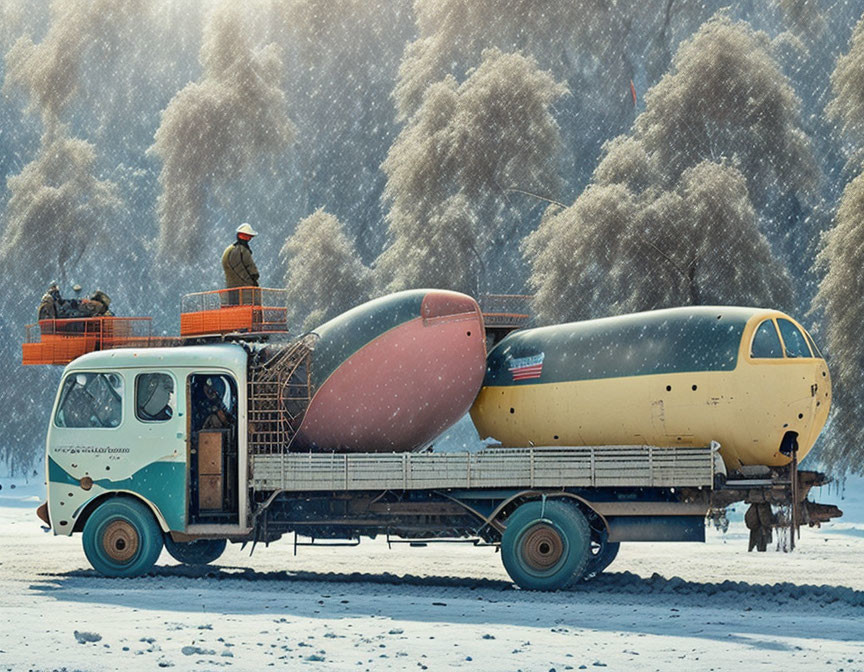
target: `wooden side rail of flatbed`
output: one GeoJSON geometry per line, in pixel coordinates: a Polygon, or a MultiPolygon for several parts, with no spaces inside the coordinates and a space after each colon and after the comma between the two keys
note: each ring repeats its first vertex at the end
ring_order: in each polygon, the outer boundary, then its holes
{"type": "Polygon", "coordinates": [[[713,487],[719,464],[719,444],[713,443],[708,447],[604,446],[509,448],[491,448],[477,452],[431,453],[291,453],[251,455],[251,486],[257,492],[290,491],[296,492],[406,490],[482,488],[649,487],[713,487]]]}

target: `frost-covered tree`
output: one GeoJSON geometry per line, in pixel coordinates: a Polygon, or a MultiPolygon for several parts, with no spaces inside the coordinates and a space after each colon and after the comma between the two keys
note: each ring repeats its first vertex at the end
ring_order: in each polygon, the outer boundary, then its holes
{"type": "Polygon", "coordinates": [[[81,78],[81,63],[89,50],[97,49],[106,36],[138,15],[146,0],[79,2],[71,0],[55,0],[51,6],[51,24],[42,42],[34,44],[29,35],[20,36],[6,55],[5,91],[23,90],[27,94],[29,111],[39,115],[45,128],[36,157],[17,174],[7,179],[10,196],[5,213],[5,229],[0,251],[0,258],[15,270],[16,275],[39,285],[56,276],[63,280],[93,244],[106,244],[112,219],[119,214],[122,204],[116,184],[98,177],[95,147],[87,141],[71,137],[68,126],[61,122],[61,115],[75,93],[81,78]]]}
{"type": "Polygon", "coordinates": [[[581,0],[559,3],[539,3],[532,0],[416,0],[414,6],[419,37],[407,46],[400,67],[394,95],[400,119],[408,119],[420,108],[427,88],[451,75],[461,82],[482,59],[481,55],[485,49],[494,47],[506,52],[521,51],[543,61],[540,66],[555,71],[560,78],[568,68],[568,53],[589,46],[580,40],[592,27],[602,23],[607,14],[602,3],[581,0]]]}
{"type": "Polygon", "coordinates": [[[831,76],[832,98],[826,107],[826,112],[829,118],[839,125],[839,131],[854,141],[859,147],[864,146],[864,15],[855,26],[850,42],[848,51],[837,59],[836,66],[831,76]]]}
{"type": "Polygon", "coordinates": [[[790,279],[782,264],[773,259],[768,241],[759,230],[744,176],[735,167],[706,161],[686,170],[671,190],[652,186],[639,190],[641,175],[656,170],[656,158],[643,154],[638,144],[619,141],[609,148],[607,156],[625,153],[632,180],[594,182],[570,207],[545,220],[537,231],[525,240],[523,247],[532,268],[531,284],[535,291],[534,306],[539,321],[550,323],[682,305],[723,304],[786,306],[792,297],[790,279]]]}
{"type": "MultiPolygon", "coordinates": [[[[604,141],[627,130],[641,104],[642,92],[655,83],[666,70],[676,45],[723,4],[722,0],[676,0],[660,2],[608,2],[604,0],[568,0],[560,2],[539,2],[532,0],[418,0],[414,3],[417,37],[406,46],[394,91],[399,119],[408,120],[420,106],[427,87],[451,75],[461,84],[480,63],[483,50],[495,47],[506,53],[521,52],[534,58],[542,70],[548,71],[559,81],[566,83],[574,95],[558,102],[555,106],[565,144],[561,159],[565,181],[575,186],[583,183],[593,169],[593,160],[604,141]],[[638,96],[638,104],[634,104],[633,93],[638,96]]],[[[534,224],[534,216],[525,218],[527,226],[518,231],[521,236],[534,224]]]]}
{"type": "Polygon", "coordinates": [[[840,474],[847,471],[864,475],[864,432],[861,421],[861,392],[864,388],[864,349],[861,336],[861,325],[864,320],[864,206],[864,172],[845,187],[836,216],[836,225],[825,237],[826,243],[817,260],[826,271],[815,302],[816,307],[824,310],[825,321],[824,342],[829,356],[834,388],[834,402],[832,431],[820,454],[821,461],[840,474]]]}
{"type": "Polygon", "coordinates": [[[263,28],[282,49],[285,63],[284,90],[303,93],[289,98],[289,114],[297,127],[297,142],[291,153],[296,169],[290,173],[291,191],[297,194],[298,211],[304,213],[323,206],[345,223],[347,233],[355,240],[360,254],[367,261],[379,254],[384,241],[383,227],[367,225],[380,220],[380,196],[384,181],[380,166],[398,131],[390,97],[402,49],[413,33],[412,0],[390,0],[382,4],[363,0],[273,0],[273,9],[263,28]]]}
{"type": "Polygon", "coordinates": [[[608,142],[588,187],[570,208],[545,222],[524,242],[524,253],[532,268],[531,286],[536,290],[535,307],[543,320],[552,321],[694,303],[739,303],[789,307],[791,295],[789,277],[782,264],[772,261],[772,248],[757,224],[760,220],[755,205],[765,205],[772,193],[800,194],[813,186],[816,173],[807,139],[799,127],[799,102],[769,52],[767,37],[719,12],[676,52],[671,70],[645,97],[645,111],[635,120],[633,133],[608,142]]]}
{"type": "Polygon", "coordinates": [[[566,81],[584,94],[583,105],[606,105],[606,122],[617,121],[629,98],[629,80],[640,78],[643,71],[655,71],[668,65],[670,45],[675,43],[677,35],[692,32],[691,23],[710,17],[710,7],[719,3],[675,0],[661,3],[607,2],[600,0],[569,0],[562,2],[538,2],[534,0],[415,0],[417,38],[406,46],[394,93],[400,118],[407,119],[420,107],[425,90],[431,84],[451,75],[461,82],[480,61],[483,50],[494,47],[506,52],[520,51],[535,58],[542,69],[551,71],[555,77],[566,81]]]}
{"type": "Polygon", "coordinates": [[[25,27],[28,23],[28,19],[32,20],[34,14],[32,5],[26,0],[7,0],[0,4],[0,49],[5,53],[16,40],[20,39],[23,33],[27,32],[25,27]]]}
{"type": "Polygon", "coordinates": [[[21,173],[7,179],[11,196],[5,213],[6,225],[0,251],[0,260],[15,269],[15,276],[33,287],[41,287],[52,277],[65,282],[69,272],[78,262],[94,241],[104,249],[110,246],[111,225],[122,210],[122,202],[113,183],[99,179],[94,175],[95,149],[91,144],[61,132],[54,134],[47,131],[36,158],[24,167],[21,173]]]}
{"type": "Polygon", "coordinates": [[[674,57],[671,69],[645,96],[645,110],[635,121],[635,135],[650,153],[654,153],[667,178],[675,180],[688,168],[706,159],[716,161],[732,157],[745,176],[754,202],[762,205],[774,194],[805,194],[815,185],[817,174],[808,138],[801,128],[799,100],[771,54],[771,44],[766,34],[754,31],[747,23],[733,21],[725,12],[717,14],[681,45],[674,57]]]}
{"type": "Polygon", "coordinates": [[[306,331],[368,299],[371,295],[372,279],[370,270],[362,264],[354,246],[337,218],[320,208],[309,216],[300,221],[295,231],[286,241],[280,252],[285,268],[284,283],[287,289],[286,299],[289,312],[289,325],[293,331],[300,329],[306,331]]]}
{"type": "Polygon", "coordinates": [[[386,279],[385,290],[392,291],[421,286],[452,289],[473,295],[478,294],[483,266],[483,260],[477,247],[479,238],[475,210],[463,193],[448,198],[442,203],[430,207],[425,220],[411,225],[408,221],[404,222],[405,228],[394,238],[394,242],[379,258],[377,269],[379,277],[386,279]]]}
{"type": "Polygon", "coordinates": [[[285,94],[281,88],[282,65],[277,46],[271,44],[257,51],[253,47],[241,5],[230,0],[224,0],[207,16],[200,56],[204,72],[199,81],[190,83],[174,96],[164,111],[150,151],[162,160],[158,206],[160,229],[159,249],[163,260],[187,262],[200,247],[207,228],[205,208],[213,191],[242,175],[243,171],[265,158],[274,156],[286,149],[294,138],[294,127],[287,113],[285,94]]]}
{"type": "Polygon", "coordinates": [[[827,26],[817,0],[774,0],[779,5],[785,17],[787,23],[796,34],[808,40],[814,40],[821,37],[827,26]]]}
{"type": "Polygon", "coordinates": [[[141,11],[148,0],[93,0],[85,3],[75,0],[54,0],[51,5],[51,23],[47,34],[40,43],[34,44],[29,35],[20,36],[6,55],[7,72],[6,86],[20,86],[28,91],[31,110],[41,113],[47,126],[58,122],[61,112],[75,93],[81,79],[80,65],[88,51],[98,49],[105,38],[141,11]]]}
{"type": "Polygon", "coordinates": [[[567,88],[539,69],[533,59],[492,49],[484,52],[482,63],[461,86],[451,76],[428,87],[421,105],[394,142],[382,167],[388,178],[383,197],[390,206],[387,218],[392,244],[377,261],[381,282],[391,290],[426,285],[433,279],[447,287],[476,290],[477,278],[484,264],[484,253],[500,242],[511,220],[501,211],[507,189],[514,186],[554,193],[558,186],[556,156],[560,146],[559,128],[550,111],[552,103],[567,92],[567,88]],[[421,261],[421,251],[436,263],[421,261]],[[416,261],[405,264],[406,256],[416,261]]]}
{"type": "MultiPolygon", "coordinates": [[[[822,461],[838,472],[864,473],[864,430],[860,419],[862,410],[861,393],[864,388],[864,349],[861,336],[861,324],[864,318],[864,196],[864,171],[845,186],[836,214],[834,228],[824,236],[824,245],[817,259],[818,266],[824,274],[813,306],[825,315],[824,339],[830,362],[835,391],[832,430],[820,453],[822,461]]],[[[864,143],[864,16],[855,27],[848,52],[839,58],[831,80],[833,97],[826,109],[828,116],[838,123],[840,132],[852,140],[860,153],[864,143]]]]}
{"type": "MultiPolygon", "coordinates": [[[[81,66],[87,56],[99,52],[107,39],[139,17],[143,2],[138,0],[80,2],[75,0],[55,0],[50,7],[50,20],[41,42],[35,44],[28,33],[39,25],[32,3],[5,3],[0,13],[0,37],[5,47],[9,42],[7,30],[16,25],[26,32],[18,37],[5,55],[4,100],[12,99],[19,90],[26,94],[29,112],[40,121],[43,128],[36,155],[24,166],[16,160],[16,173],[5,176],[7,189],[0,199],[0,221],[5,229],[0,249],[0,263],[16,282],[0,290],[4,307],[3,340],[17,349],[23,325],[35,317],[34,305],[49,279],[65,282],[85,266],[99,265],[99,258],[89,252],[117,249],[115,242],[121,238],[117,226],[125,214],[116,184],[102,177],[93,143],[74,137],[67,119],[70,105],[86,75],[81,66]]],[[[0,403],[7,410],[6,439],[0,449],[0,459],[13,471],[24,472],[40,454],[39,440],[57,379],[55,371],[6,368],[0,375],[0,403]]],[[[18,120],[13,124],[3,124],[0,142],[9,142],[9,131],[23,126],[18,120]]]]}

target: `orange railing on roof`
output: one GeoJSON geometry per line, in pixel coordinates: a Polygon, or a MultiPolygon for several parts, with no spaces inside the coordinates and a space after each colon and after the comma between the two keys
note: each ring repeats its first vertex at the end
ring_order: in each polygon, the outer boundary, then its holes
{"type": "Polygon", "coordinates": [[[22,345],[22,364],[27,365],[54,364],[67,364],[79,356],[94,351],[122,347],[146,347],[153,344],[151,318],[147,317],[113,317],[55,319],[41,320],[36,324],[27,325],[26,341],[22,345]]]}
{"type": "Polygon", "coordinates": [[[286,291],[281,289],[250,287],[236,288],[186,294],[181,300],[181,336],[194,336],[240,332],[245,333],[284,332],[288,331],[287,322],[286,291]]]}

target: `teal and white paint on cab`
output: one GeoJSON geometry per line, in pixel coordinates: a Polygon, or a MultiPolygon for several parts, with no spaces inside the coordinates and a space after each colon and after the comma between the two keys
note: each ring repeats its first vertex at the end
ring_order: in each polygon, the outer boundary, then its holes
{"type": "MultiPolygon", "coordinates": [[[[79,522],[94,502],[108,494],[129,494],[143,501],[153,512],[163,531],[186,532],[188,527],[188,438],[187,377],[193,373],[208,372],[227,373],[236,380],[241,402],[238,407],[245,410],[246,354],[240,345],[220,344],[180,348],[120,349],[92,353],[79,358],[67,366],[56,397],[48,432],[46,463],[49,517],[54,534],[69,535],[81,529],[79,522]]],[[[245,474],[245,432],[238,437],[241,443],[239,474],[245,474]]],[[[241,510],[241,520],[245,520],[245,510],[241,510]]]]}

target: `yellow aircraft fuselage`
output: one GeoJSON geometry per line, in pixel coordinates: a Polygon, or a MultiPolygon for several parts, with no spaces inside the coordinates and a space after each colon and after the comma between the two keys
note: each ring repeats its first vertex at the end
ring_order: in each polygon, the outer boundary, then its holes
{"type": "Polygon", "coordinates": [[[669,309],[513,332],[488,354],[485,383],[470,412],[481,437],[493,437],[506,446],[620,445],[695,446],[718,440],[728,470],[747,465],[783,466],[791,460],[790,446],[797,445],[799,460],[809,452],[828,418],[832,388],[826,364],[806,330],[780,311],[726,306],[669,309]]]}

